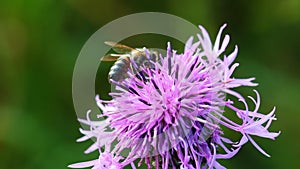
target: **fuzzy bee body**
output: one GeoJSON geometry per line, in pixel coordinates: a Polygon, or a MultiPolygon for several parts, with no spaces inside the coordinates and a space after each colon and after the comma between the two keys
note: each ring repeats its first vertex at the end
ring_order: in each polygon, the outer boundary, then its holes
{"type": "Polygon", "coordinates": [[[121,54],[110,54],[102,58],[102,61],[116,61],[113,66],[112,66],[108,75],[109,81],[113,81],[118,82],[124,80],[128,75],[128,71],[130,71],[134,73],[137,73],[133,67],[137,67],[137,68],[141,66],[151,67],[151,61],[155,62],[158,60],[158,56],[157,52],[149,50],[149,59],[143,49],[136,48],[136,49],[129,47],[125,45],[113,42],[105,42],[107,45],[112,46],[113,50],[121,54]]]}
{"type": "Polygon", "coordinates": [[[129,57],[120,57],[114,64],[111,68],[110,71],[108,75],[109,80],[119,81],[125,78],[126,75],[128,70],[130,69],[130,61],[129,57]]]}

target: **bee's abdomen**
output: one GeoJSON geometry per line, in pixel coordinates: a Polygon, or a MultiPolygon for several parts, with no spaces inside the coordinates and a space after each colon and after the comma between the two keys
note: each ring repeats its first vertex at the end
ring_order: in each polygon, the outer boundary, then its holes
{"type": "Polygon", "coordinates": [[[108,76],[110,77],[108,78],[114,81],[118,81],[117,82],[121,80],[125,79],[126,76],[129,68],[130,66],[130,62],[128,58],[129,57],[119,58],[111,68],[108,76]]]}

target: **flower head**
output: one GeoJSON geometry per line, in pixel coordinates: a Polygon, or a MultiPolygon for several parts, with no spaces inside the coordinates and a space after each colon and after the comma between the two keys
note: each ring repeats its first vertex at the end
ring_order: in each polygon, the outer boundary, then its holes
{"type": "MultiPolygon", "coordinates": [[[[160,55],[159,61],[154,62],[149,59],[150,65],[137,65],[132,61],[133,71],[128,71],[128,78],[118,82],[112,81],[116,86],[116,91],[109,94],[114,98],[109,101],[103,101],[97,96],[96,101],[103,114],[98,117],[106,117],[103,121],[79,120],[91,127],[89,131],[81,130],[84,135],[78,142],[94,137],[97,141],[85,153],[105,148],[105,152],[110,154],[100,155],[101,159],[109,159],[110,163],[105,166],[123,167],[130,164],[134,168],[134,161],[140,159],[139,165],[143,162],[150,168],[154,166],[158,168],[214,168],[225,168],[218,163],[216,159],[227,159],[235,155],[246,142],[250,141],[259,151],[268,156],[256,143],[250,136],[253,135],[273,139],[280,134],[267,131],[273,119],[275,121],[274,110],[266,115],[259,113],[260,98],[256,90],[257,100],[250,98],[256,106],[253,111],[249,110],[247,103],[243,96],[231,89],[242,86],[256,86],[257,84],[252,82],[255,78],[239,79],[231,77],[238,64],[233,62],[237,55],[238,47],[228,56],[220,57],[224,52],[229,42],[229,35],[225,35],[225,39],[221,42],[221,34],[226,25],[221,27],[213,46],[206,30],[200,26],[202,34],[198,35],[198,41],[194,43],[192,37],[186,42],[185,49],[181,54],[172,49],[169,42],[166,56],[160,55]],[[241,140],[234,142],[224,136],[222,127],[226,127],[242,134],[241,140]],[[237,108],[232,101],[226,99],[226,93],[233,96],[245,104],[244,108],[237,108]],[[224,112],[224,106],[234,111],[240,121],[236,122],[228,118],[227,112],[224,112]],[[123,156],[124,160],[111,160],[115,157],[123,156]],[[220,154],[221,150],[226,154],[220,154]]],[[[104,162],[99,161],[88,162],[88,165],[71,165],[70,167],[98,166],[98,164],[104,162]]],[[[145,48],[146,55],[150,59],[150,52],[145,48]]]]}

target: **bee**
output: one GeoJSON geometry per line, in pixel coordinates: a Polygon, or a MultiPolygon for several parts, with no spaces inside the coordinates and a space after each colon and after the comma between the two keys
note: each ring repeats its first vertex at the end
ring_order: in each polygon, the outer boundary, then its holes
{"type": "Polygon", "coordinates": [[[116,81],[114,82],[119,82],[125,79],[128,75],[128,71],[139,73],[141,73],[141,70],[133,69],[137,67],[138,68],[143,65],[150,69],[152,65],[151,61],[156,62],[158,61],[158,55],[157,51],[149,50],[149,59],[147,56],[144,50],[140,48],[134,48],[118,43],[110,41],[103,42],[112,47],[113,50],[119,54],[109,54],[103,57],[101,61],[115,61],[114,65],[112,66],[108,75],[109,82],[116,81]]]}

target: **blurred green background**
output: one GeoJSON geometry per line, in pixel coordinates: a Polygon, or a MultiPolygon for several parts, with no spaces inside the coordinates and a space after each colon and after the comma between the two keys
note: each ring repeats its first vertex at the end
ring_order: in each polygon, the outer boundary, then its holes
{"type": "MultiPolygon", "coordinates": [[[[81,48],[85,42],[94,32],[107,23],[122,16],[138,12],[155,11],[173,14],[183,18],[195,24],[205,26],[213,38],[222,24],[226,22],[228,26],[225,32],[230,34],[232,39],[228,50],[232,51],[235,43],[239,45],[239,55],[237,59],[240,65],[235,74],[236,77],[246,77],[255,76],[260,86],[255,88],[260,91],[262,102],[261,111],[267,113],[276,105],[278,120],[273,123],[271,129],[275,131],[281,130],[282,133],[276,141],[258,139],[259,144],[273,157],[268,158],[259,153],[251,144],[247,144],[234,159],[220,162],[229,168],[260,168],[287,169],[298,168],[300,153],[299,134],[300,108],[299,104],[300,88],[299,64],[300,60],[300,0],[267,0],[239,1],[229,0],[225,1],[215,0],[160,1],[123,1],[69,0],[65,1],[53,0],[1,0],[0,5],[0,169],[43,169],[64,168],[71,163],[95,158],[97,154],[84,155],[83,151],[90,143],[76,143],[75,139],[81,136],[78,130],[80,126],[76,119],[72,101],[72,75],[75,62],[81,48]]],[[[107,87],[101,86],[102,82],[96,81],[100,84],[96,91],[109,91],[107,87]]],[[[108,67],[99,74],[104,75],[108,72],[108,67]]],[[[130,39],[129,43],[134,43],[134,39],[130,39]]],[[[238,90],[248,94],[246,90],[238,90]]],[[[248,93],[254,95],[253,91],[248,93]]]]}

